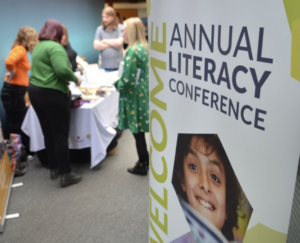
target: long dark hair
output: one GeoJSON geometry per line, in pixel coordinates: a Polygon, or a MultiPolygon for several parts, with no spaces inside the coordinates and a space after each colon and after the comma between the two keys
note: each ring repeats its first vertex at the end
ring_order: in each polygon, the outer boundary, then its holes
{"type": "Polygon", "coordinates": [[[177,194],[181,197],[187,202],[188,202],[186,194],[182,189],[181,185],[184,179],[183,170],[183,163],[185,158],[190,151],[190,147],[191,141],[193,137],[197,137],[197,139],[203,139],[206,146],[207,156],[214,152],[218,155],[223,164],[226,176],[226,210],[227,218],[223,226],[222,231],[223,235],[230,241],[234,240],[233,232],[233,228],[238,228],[238,211],[239,203],[241,196],[241,191],[240,186],[224,149],[218,136],[214,134],[180,134],[178,135],[175,159],[172,181],[174,187],[177,194]]]}
{"type": "Polygon", "coordinates": [[[40,31],[39,36],[39,40],[51,40],[60,43],[64,32],[63,28],[62,23],[54,19],[48,19],[40,31]]]}

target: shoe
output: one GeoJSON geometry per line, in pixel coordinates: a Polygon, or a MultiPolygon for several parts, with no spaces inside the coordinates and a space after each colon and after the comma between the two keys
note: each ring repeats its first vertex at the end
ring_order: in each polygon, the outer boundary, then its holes
{"type": "Polygon", "coordinates": [[[65,187],[73,184],[79,183],[82,179],[83,178],[79,175],[74,173],[75,172],[70,172],[68,173],[62,174],[61,177],[60,183],[61,187],[65,187]]]}
{"type": "Polygon", "coordinates": [[[107,151],[107,156],[113,155],[116,154],[117,148],[118,147],[115,147],[112,149],[108,152],[107,151]]]}
{"type": "Polygon", "coordinates": [[[56,169],[50,169],[50,179],[53,179],[51,180],[57,179],[60,175],[59,168],[54,168],[56,169]]]}
{"type": "Polygon", "coordinates": [[[32,155],[28,155],[27,158],[28,163],[29,162],[35,159],[34,158],[32,155]]]}
{"type": "Polygon", "coordinates": [[[138,161],[139,162],[136,162],[135,166],[127,169],[128,172],[133,174],[140,175],[147,175],[147,165],[144,163],[142,163],[138,161]]]}
{"type": "Polygon", "coordinates": [[[117,127],[115,129],[117,133],[116,137],[117,135],[117,139],[121,138],[122,134],[123,131],[121,130],[117,127]]]}
{"type": "Polygon", "coordinates": [[[14,176],[16,177],[24,175],[27,171],[28,166],[28,162],[26,161],[22,161],[24,162],[17,161],[17,162],[15,170],[15,174],[14,176]]]}

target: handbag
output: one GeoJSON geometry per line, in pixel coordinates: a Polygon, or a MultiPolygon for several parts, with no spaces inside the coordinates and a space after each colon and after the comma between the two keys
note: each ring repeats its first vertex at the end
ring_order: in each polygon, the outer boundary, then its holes
{"type": "Polygon", "coordinates": [[[28,166],[27,155],[24,145],[22,145],[21,136],[22,135],[16,134],[10,134],[10,139],[7,144],[7,149],[9,160],[11,167],[12,171],[15,172],[15,176],[20,176],[24,175],[27,171],[28,166]]]}

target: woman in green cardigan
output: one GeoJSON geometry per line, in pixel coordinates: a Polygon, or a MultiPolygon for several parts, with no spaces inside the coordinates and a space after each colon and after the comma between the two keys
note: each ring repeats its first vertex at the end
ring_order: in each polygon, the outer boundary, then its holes
{"type": "Polygon", "coordinates": [[[128,18],[123,24],[123,34],[124,42],[129,44],[123,61],[124,63],[122,76],[115,84],[116,89],[120,92],[119,101],[119,115],[118,113],[119,121],[118,126],[120,130],[130,129],[134,136],[139,159],[132,168],[128,168],[128,172],[140,175],[147,175],[147,166],[149,163],[149,157],[145,137],[145,132],[149,132],[149,90],[148,85],[149,75],[148,44],[145,35],[145,28],[142,22],[139,18],[128,18]]]}
{"type": "Polygon", "coordinates": [[[77,183],[81,181],[81,176],[72,172],[70,164],[68,143],[70,120],[70,92],[68,86],[69,81],[74,81],[79,87],[81,80],[75,76],[69,65],[68,57],[64,48],[60,43],[64,33],[62,24],[58,20],[49,19],[42,28],[39,34],[39,43],[34,50],[32,54],[32,70],[30,78],[29,94],[32,105],[37,115],[43,132],[45,143],[47,157],[50,169],[50,179],[56,179],[61,175],[60,183],[62,187],[77,183]]]}

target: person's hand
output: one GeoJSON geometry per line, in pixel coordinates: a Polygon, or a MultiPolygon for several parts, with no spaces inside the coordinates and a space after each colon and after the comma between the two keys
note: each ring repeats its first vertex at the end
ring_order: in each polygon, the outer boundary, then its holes
{"type": "Polygon", "coordinates": [[[10,75],[9,71],[8,73],[7,71],[3,77],[5,82],[7,82],[8,78],[10,75]]]}
{"type": "Polygon", "coordinates": [[[10,82],[10,81],[15,75],[15,71],[13,70],[14,71],[9,71],[5,73],[4,77],[4,81],[6,82],[10,82]]]}
{"type": "Polygon", "coordinates": [[[79,88],[80,86],[82,82],[82,81],[80,77],[79,76],[76,84],[79,88]]]}

